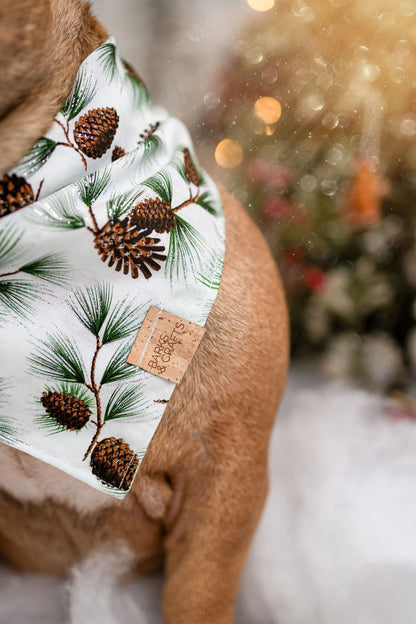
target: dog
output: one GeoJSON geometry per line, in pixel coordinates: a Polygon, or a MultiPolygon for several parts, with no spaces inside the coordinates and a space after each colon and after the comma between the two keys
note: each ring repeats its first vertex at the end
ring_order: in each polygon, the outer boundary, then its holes
{"type": "MultiPolygon", "coordinates": [[[[181,382],[176,387],[145,455],[129,494],[121,501],[96,490],[36,458],[0,443],[0,556],[18,570],[63,574],[94,551],[122,542],[128,545],[134,561],[134,573],[142,574],[164,567],[163,612],[167,624],[232,624],[234,603],[244,562],[265,501],[268,483],[267,468],[269,436],[284,388],[288,363],[288,320],[284,294],[278,273],[264,240],[240,204],[226,192],[221,190],[226,232],[225,264],[218,295],[206,322],[206,332],[181,382]]],[[[19,162],[49,127],[70,93],[80,64],[107,39],[107,33],[92,15],[89,5],[78,0],[2,0],[0,11],[0,62],[2,87],[0,95],[0,169],[3,174],[19,162]]]]}

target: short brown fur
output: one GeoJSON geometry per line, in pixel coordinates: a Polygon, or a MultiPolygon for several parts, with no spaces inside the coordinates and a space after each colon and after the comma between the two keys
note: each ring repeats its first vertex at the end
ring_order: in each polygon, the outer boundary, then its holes
{"type": "MultiPolygon", "coordinates": [[[[169,624],[232,624],[233,606],[244,561],[267,493],[267,461],[269,437],[285,382],[288,358],[288,325],[284,295],[274,263],[259,232],[239,204],[223,192],[227,240],[224,273],[219,293],[206,325],[207,332],[181,384],[176,388],[146,455],[130,494],[121,503],[110,500],[108,506],[84,515],[50,498],[41,504],[19,501],[0,491],[0,554],[19,569],[63,573],[93,550],[119,538],[128,541],[135,554],[137,571],[144,572],[165,563],[166,579],[163,596],[165,621],[169,624]]],[[[0,172],[15,164],[47,128],[69,92],[80,62],[107,37],[104,30],[92,17],[87,6],[77,0],[1,0],[0,41],[7,30],[8,43],[1,48],[0,71],[8,88],[0,101],[0,140],[3,147],[0,159],[0,172]],[[29,25],[22,41],[18,35],[23,12],[29,25]]]]}

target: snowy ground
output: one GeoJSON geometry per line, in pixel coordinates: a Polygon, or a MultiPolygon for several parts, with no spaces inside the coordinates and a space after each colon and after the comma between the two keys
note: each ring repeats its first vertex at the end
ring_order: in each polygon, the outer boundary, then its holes
{"type": "MultiPolygon", "coordinates": [[[[413,624],[416,620],[416,495],[416,424],[410,420],[394,420],[386,414],[385,403],[380,397],[324,381],[309,371],[296,367],[291,374],[287,391],[272,438],[270,458],[271,488],[268,502],[247,563],[238,602],[237,624],[413,624]]],[[[162,624],[158,603],[162,579],[158,577],[142,579],[121,588],[115,585],[109,572],[114,566],[111,556],[97,559],[78,571],[70,593],[59,580],[47,577],[20,576],[0,567],[0,624],[63,624],[69,622],[71,610],[74,624],[126,624],[133,621],[142,624],[162,624]]]]}

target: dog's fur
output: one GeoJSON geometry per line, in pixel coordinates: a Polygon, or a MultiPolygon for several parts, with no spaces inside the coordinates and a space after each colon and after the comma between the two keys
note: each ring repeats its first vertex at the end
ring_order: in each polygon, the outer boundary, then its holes
{"type": "MultiPolygon", "coordinates": [[[[127,542],[134,553],[137,571],[144,572],[164,563],[166,575],[163,599],[165,619],[168,624],[230,624],[233,620],[233,605],[245,557],[263,506],[267,489],[267,461],[269,436],[285,383],[288,355],[288,326],[284,296],[275,265],[259,232],[239,204],[223,192],[227,240],[224,273],[219,293],[206,325],[207,332],[181,384],[176,388],[146,455],[130,493],[121,503],[28,456],[0,443],[0,554],[19,569],[62,573],[95,549],[119,538],[127,542]]],[[[2,86],[0,97],[0,172],[4,172],[17,163],[49,126],[68,94],[81,61],[106,39],[106,32],[91,15],[88,6],[76,0],[0,0],[0,71],[2,86]]]]}

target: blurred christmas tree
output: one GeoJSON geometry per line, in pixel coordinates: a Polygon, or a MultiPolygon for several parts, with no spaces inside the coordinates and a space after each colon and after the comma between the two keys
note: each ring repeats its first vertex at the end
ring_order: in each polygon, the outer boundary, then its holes
{"type": "Polygon", "coordinates": [[[285,283],[291,310],[293,353],[321,352],[325,369],[332,374],[357,377],[374,387],[385,388],[406,383],[416,362],[416,0],[279,0],[276,8],[250,26],[234,45],[234,57],[219,77],[216,91],[206,95],[204,125],[208,142],[215,139],[215,156],[221,179],[251,211],[263,231],[278,262],[285,283]]]}

